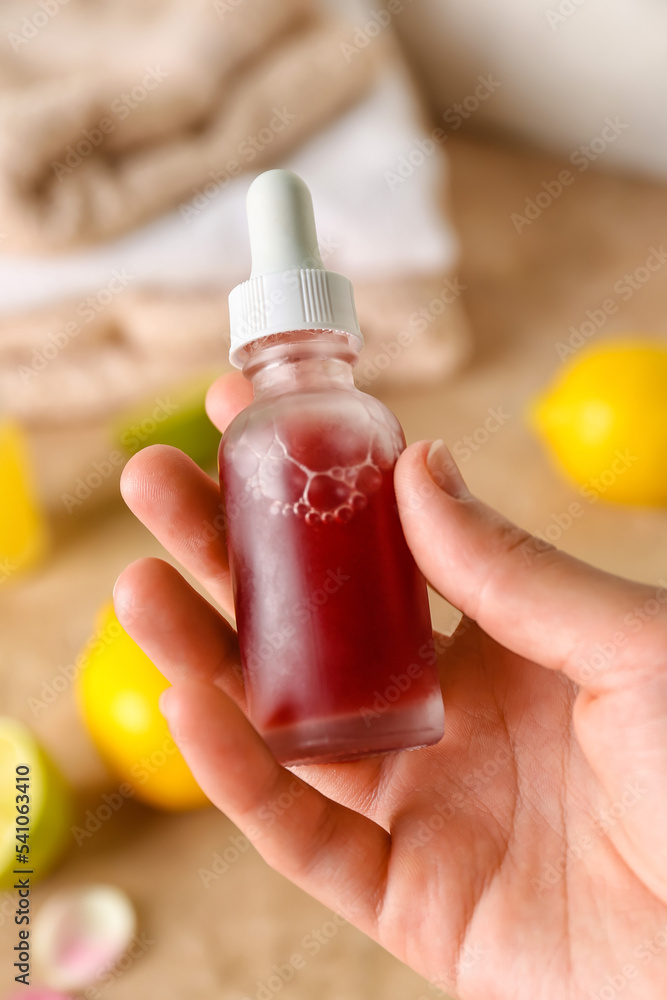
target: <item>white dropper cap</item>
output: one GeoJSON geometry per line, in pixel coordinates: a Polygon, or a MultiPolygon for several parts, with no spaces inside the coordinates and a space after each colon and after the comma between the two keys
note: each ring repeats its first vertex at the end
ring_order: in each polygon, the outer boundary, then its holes
{"type": "Polygon", "coordinates": [[[233,288],[229,296],[230,320],[230,362],[237,367],[242,367],[244,346],[269,335],[299,330],[328,330],[348,334],[358,350],[363,346],[363,338],[359,329],[351,281],[343,276],[325,269],[319,252],[311,194],[306,184],[292,171],[273,169],[260,174],[250,186],[247,197],[247,211],[252,258],[251,278],[233,288]]]}

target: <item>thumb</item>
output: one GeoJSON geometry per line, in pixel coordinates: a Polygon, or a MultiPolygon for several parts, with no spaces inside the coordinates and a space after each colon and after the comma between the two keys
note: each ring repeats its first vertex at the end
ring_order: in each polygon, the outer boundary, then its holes
{"type": "Polygon", "coordinates": [[[482,627],[491,637],[515,653],[550,668],[561,669],[578,684],[602,691],[642,672],[658,668],[658,650],[663,646],[667,611],[667,591],[627,581],[583,563],[526,532],[470,494],[449,450],[442,441],[417,443],[406,449],[397,462],[395,484],[400,516],[408,544],[422,572],[443,597],[482,627]],[[656,643],[657,630],[663,638],[656,643]]]}

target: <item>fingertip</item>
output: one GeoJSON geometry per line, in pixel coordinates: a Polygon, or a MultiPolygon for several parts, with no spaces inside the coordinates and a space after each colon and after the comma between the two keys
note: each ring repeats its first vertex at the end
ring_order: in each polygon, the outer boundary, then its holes
{"type": "Polygon", "coordinates": [[[450,450],[441,438],[433,441],[421,440],[407,447],[399,458],[396,469],[397,479],[397,495],[400,483],[401,493],[398,500],[405,499],[408,494],[416,491],[424,498],[435,491],[457,499],[468,499],[471,495],[459,468],[450,450]]]}
{"type": "Polygon", "coordinates": [[[431,442],[427,440],[420,440],[407,446],[398,458],[395,469],[395,481],[397,494],[400,487],[401,493],[412,487],[422,479],[426,473],[426,458],[431,442]]]}
{"type": "Polygon", "coordinates": [[[425,466],[425,460],[432,441],[428,439],[422,439],[408,445],[400,455],[397,464],[408,465],[412,466],[416,463],[420,463],[425,466]]]}
{"type": "Polygon", "coordinates": [[[143,448],[131,457],[125,465],[121,475],[120,486],[121,494],[125,502],[133,511],[144,497],[154,493],[156,484],[160,485],[165,478],[165,471],[168,465],[175,460],[194,465],[191,459],[179,449],[169,445],[161,444],[155,444],[143,448]]]}
{"type": "Polygon", "coordinates": [[[470,497],[470,493],[460,470],[450,450],[441,438],[432,442],[426,456],[426,467],[433,481],[443,492],[457,500],[465,499],[470,497]]]}
{"type": "Polygon", "coordinates": [[[131,506],[131,500],[134,496],[137,490],[138,479],[140,474],[141,466],[139,459],[142,454],[141,451],[129,458],[122,470],[120,480],[120,488],[121,496],[128,505],[131,506]]]}
{"type": "Polygon", "coordinates": [[[131,563],[123,569],[117,578],[114,585],[112,595],[115,613],[122,625],[126,610],[132,598],[133,590],[133,569],[136,563],[131,563]]]}
{"type": "Polygon", "coordinates": [[[439,476],[437,482],[427,464],[428,456],[434,442],[423,440],[414,443],[404,450],[398,460],[395,471],[395,489],[399,513],[406,531],[408,522],[421,523],[425,512],[435,504],[438,508],[449,499],[447,492],[441,488],[439,476]]]}
{"type": "Polygon", "coordinates": [[[150,594],[157,576],[165,571],[163,567],[168,566],[164,561],[154,557],[143,557],[131,563],[121,572],[116,581],[113,590],[113,602],[116,615],[121,625],[128,631],[132,623],[144,609],[146,588],[150,594]]]}
{"type": "Polygon", "coordinates": [[[206,398],[206,408],[208,416],[218,429],[223,432],[238,413],[246,407],[252,400],[253,396],[252,387],[239,371],[221,375],[209,388],[206,398]]]}
{"type": "Polygon", "coordinates": [[[158,706],[161,713],[170,724],[171,718],[175,713],[177,706],[176,692],[172,685],[160,693],[158,700],[158,706]]]}
{"type": "Polygon", "coordinates": [[[187,687],[171,685],[160,693],[158,701],[158,708],[165,719],[171,736],[180,750],[185,753],[189,745],[193,742],[192,727],[188,722],[187,687]]]}

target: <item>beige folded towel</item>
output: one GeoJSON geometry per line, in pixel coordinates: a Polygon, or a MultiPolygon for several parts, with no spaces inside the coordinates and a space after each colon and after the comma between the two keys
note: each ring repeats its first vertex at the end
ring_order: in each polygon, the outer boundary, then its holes
{"type": "Polygon", "coordinates": [[[5,235],[2,251],[54,249],[105,239],[123,232],[193,197],[198,187],[246,168],[256,170],[284,155],[346,107],[351,106],[368,87],[372,77],[372,54],[362,54],[347,64],[339,48],[350,29],[335,22],[322,22],[311,0],[243,0],[228,17],[209,0],[181,0],[137,7],[132,18],[121,0],[103,5],[109,19],[86,20],[89,5],[71,0],[48,24],[49,47],[41,36],[17,42],[22,21],[15,5],[3,12],[0,25],[18,48],[13,59],[5,56],[0,71],[0,216],[5,235]],[[77,54],[73,73],[59,51],[58,39],[63,38],[67,50],[76,31],[93,51],[77,54]]]}
{"type": "MultiPolygon", "coordinates": [[[[102,459],[109,474],[85,503],[84,511],[117,499],[120,462],[111,467],[106,459],[119,448],[112,429],[122,409],[166,397],[175,387],[201,376],[211,379],[228,368],[227,356],[229,337],[226,295],[218,289],[176,293],[126,289],[90,319],[91,308],[74,302],[0,320],[0,397],[6,410],[20,419],[29,432],[40,496],[51,510],[69,523],[72,507],[63,508],[63,495],[71,495],[79,476],[88,476],[102,459]]],[[[457,279],[421,275],[394,281],[356,285],[356,301],[366,344],[356,371],[359,386],[369,392],[434,382],[459,365],[469,352],[469,337],[459,298],[450,301],[457,279]],[[417,334],[414,322],[417,302],[431,318],[417,334]],[[400,332],[415,332],[414,340],[406,345],[400,332]]]]}
{"type": "MultiPolygon", "coordinates": [[[[76,426],[110,418],[121,408],[198,373],[228,369],[229,323],[226,293],[208,288],[186,292],[122,288],[119,280],[111,302],[104,305],[96,299],[68,303],[0,320],[0,393],[5,409],[30,426],[76,426]]],[[[368,391],[436,381],[459,365],[469,352],[469,339],[455,279],[440,275],[414,275],[390,282],[360,283],[355,289],[359,320],[367,341],[357,369],[358,383],[368,391]],[[416,303],[425,311],[416,318],[416,303]],[[399,336],[404,330],[412,339],[399,336]]]]}

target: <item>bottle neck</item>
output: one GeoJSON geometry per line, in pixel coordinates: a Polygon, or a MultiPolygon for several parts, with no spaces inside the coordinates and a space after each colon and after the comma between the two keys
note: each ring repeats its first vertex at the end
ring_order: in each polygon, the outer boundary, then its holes
{"type": "Polygon", "coordinates": [[[265,396],[293,391],[308,391],[333,388],[347,390],[354,389],[353,368],[358,359],[357,351],[351,345],[348,336],[325,331],[295,331],[290,333],[274,335],[248,345],[242,370],[245,377],[252,382],[255,399],[265,396]]]}

